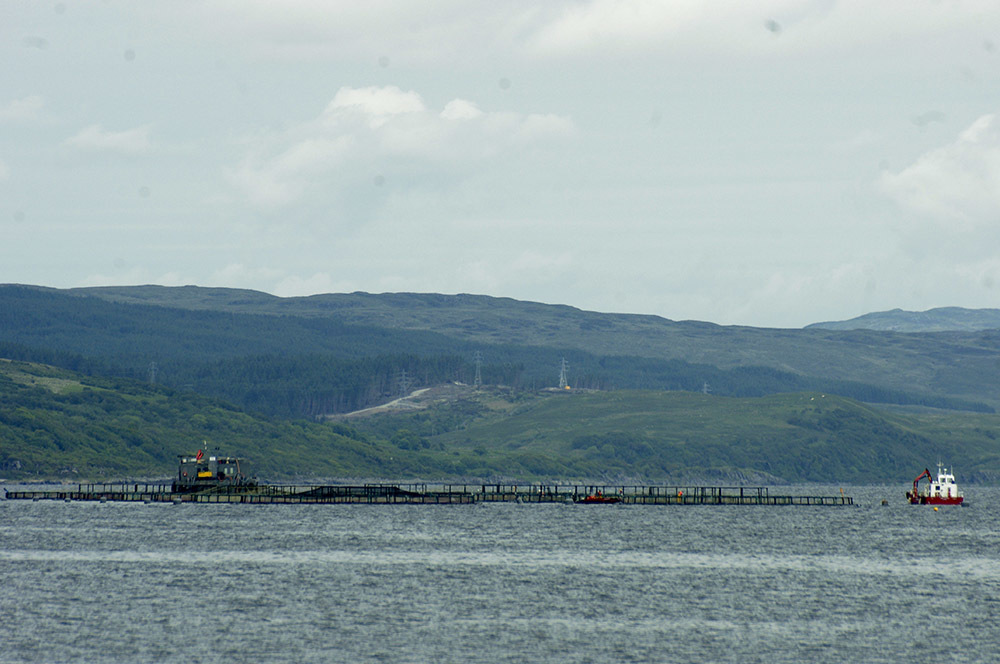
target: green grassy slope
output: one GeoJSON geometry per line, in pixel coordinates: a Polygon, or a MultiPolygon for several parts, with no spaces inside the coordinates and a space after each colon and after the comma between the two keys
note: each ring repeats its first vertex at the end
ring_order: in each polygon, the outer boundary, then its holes
{"type": "Polygon", "coordinates": [[[0,360],[0,477],[8,479],[34,479],[57,478],[79,480],[168,477],[176,471],[176,455],[204,448],[248,458],[251,468],[265,478],[410,476],[436,472],[441,464],[421,452],[401,450],[373,437],[362,436],[344,427],[299,422],[273,421],[249,415],[221,402],[124,381],[86,377],[40,365],[0,360]]]}
{"type": "MultiPolygon", "coordinates": [[[[629,477],[655,480],[685,478],[731,481],[746,479],[858,483],[906,481],[939,459],[960,464],[964,477],[982,480],[1000,479],[1000,443],[996,440],[1000,419],[994,415],[892,413],[854,401],[820,393],[795,393],[748,399],[714,397],[695,393],[639,391],[620,391],[608,393],[554,393],[502,409],[484,402],[477,407],[469,403],[444,408],[440,414],[424,413],[391,416],[389,426],[408,430],[448,449],[472,449],[486,467],[512,457],[541,474],[567,472],[586,477],[629,477]]],[[[378,428],[378,423],[358,424],[378,428]]]]}
{"type": "Polygon", "coordinates": [[[127,381],[87,377],[41,365],[0,360],[0,477],[8,479],[59,479],[84,480],[168,477],[174,474],[176,455],[204,448],[247,458],[258,475],[274,482],[315,478],[453,479],[461,481],[524,480],[626,480],[657,482],[770,483],[783,481],[852,483],[905,482],[939,459],[956,464],[960,479],[1000,480],[1000,416],[939,411],[921,414],[892,413],[823,393],[796,393],[757,398],[726,398],[694,393],[649,391],[512,393],[489,389],[427,410],[344,424],[278,420],[251,415],[216,400],[127,381]]]}

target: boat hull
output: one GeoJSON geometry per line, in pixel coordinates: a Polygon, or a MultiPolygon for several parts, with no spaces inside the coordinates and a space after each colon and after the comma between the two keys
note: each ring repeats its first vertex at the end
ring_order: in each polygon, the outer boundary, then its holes
{"type": "Polygon", "coordinates": [[[617,497],[595,496],[588,496],[575,501],[579,504],[613,504],[622,502],[621,498],[617,497]]]}
{"type": "Polygon", "coordinates": [[[915,494],[907,492],[906,496],[911,504],[942,505],[962,505],[964,498],[963,496],[953,497],[948,497],[930,496],[915,494]]]}

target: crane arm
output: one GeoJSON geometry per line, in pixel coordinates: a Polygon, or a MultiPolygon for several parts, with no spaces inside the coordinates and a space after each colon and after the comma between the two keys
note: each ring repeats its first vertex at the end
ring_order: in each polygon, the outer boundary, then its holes
{"type": "Polygon", "coordinates": [[[929,481],[933,479],[929,469],[925,468],[925,469],[913,482],[913,490],[916,494],[918,483],[922,478],[927,477],[929,481]]]}

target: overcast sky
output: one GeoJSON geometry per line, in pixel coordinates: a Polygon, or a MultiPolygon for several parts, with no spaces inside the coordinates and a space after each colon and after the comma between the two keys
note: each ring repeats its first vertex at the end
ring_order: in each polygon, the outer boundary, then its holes
{"type": "Polygon", "coordinates": [[[769,327],[793,327],[893,308],[1000,307],[1000,85],[1000,7],[995,0],[504,0],[171,0],[2,0],[0,12],[0,281],[63,287],[157,283],[250,288],[284,296],[350,291],[476,293],[619,312],[769,327]]]}

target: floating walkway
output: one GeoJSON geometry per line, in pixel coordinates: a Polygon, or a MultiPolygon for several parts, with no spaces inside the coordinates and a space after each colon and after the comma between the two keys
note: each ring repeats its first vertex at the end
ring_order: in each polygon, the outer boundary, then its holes
{"type": "Polygon", "coordinates": [[[464,504],[498,502],[533,503],[581,503],[588,496],[602,496],[606,501],[628,505],[799,505],[836,506],[853,505],[853,498],[846,496],[772,495],[767,487],[693,487],[638,485],[462,484],[403,484],[222,486],[193,491],[176,492],[167,484],[84,484],[52,490],[26,491],[5,491],[6,499],[162,503],[323,504],[464,504]]]}

